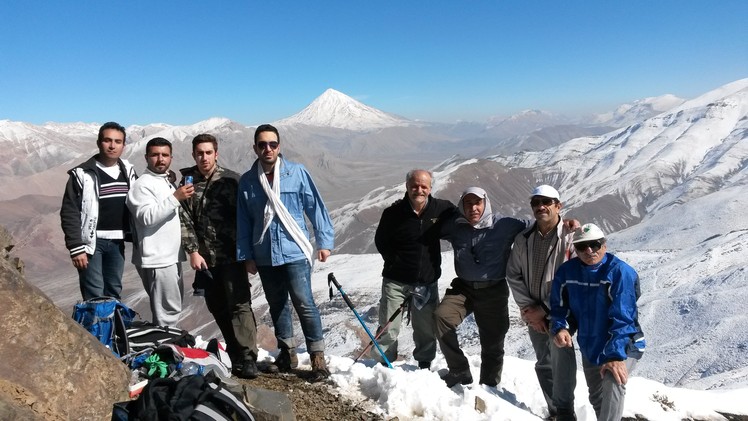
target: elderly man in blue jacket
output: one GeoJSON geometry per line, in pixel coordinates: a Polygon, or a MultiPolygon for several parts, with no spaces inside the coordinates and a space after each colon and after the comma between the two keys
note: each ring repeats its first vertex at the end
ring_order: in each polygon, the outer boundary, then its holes
{"type": "MultiPolygon", "coordinates": [[[[578,256],[561,265],[553,280],[551,295],[551,332],[557,347],[571,347],[570,321],[578,325],[577,340],[582,356],[584,372],[589,391],[589,399],[599,420],[620,420],[623,412],[626,385],[629,373],[643,353],[645,346],[644,336],[638,321],[637,299],[640,294],[639,276],[633,268],[612,254],[607,253],[606,239],[602,230],[594,224],[585,224],[574,234],[573,243],[578,256]]],[[[574,419],[572,413],[569,419],[574,419]]]]}
{"type": "Polygon", "coordinates": [[[325,362],[323,332],[319,310],[314,301],[311,289],[311,268],[314,257],[323,262],[328,258],[334,246],[334,232],[331,219],[313,180],[303,165],[285,160],[281,154],[280,137],[277,129],[265,123],[256,129],[253,148],[258,157],[250,169],[240,179],[237,210],[237,260],[244,260],[248,273],[259,274],[268,303],[280,352],[271,369],[275,371],[289,371],[298,365],[289,297],[298,315],[310,355],[314,380],[322,380],[330,375],[325,362]],[[308,218],[314,230],[317,250],[315,254],[309,238],[304,216],[308,218]]]}

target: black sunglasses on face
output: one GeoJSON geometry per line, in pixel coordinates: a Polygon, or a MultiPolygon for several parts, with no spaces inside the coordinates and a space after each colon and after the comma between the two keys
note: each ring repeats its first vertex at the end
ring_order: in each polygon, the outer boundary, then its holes
{"type": "Polygon", "coordinates": [[[555,203],[555,199],[546,197],[536,197],[532,198],[530,203],[532,207],[536,207],[540,205],[546,206],[550,206],[554,204],[555,203]]]}
{"type": "Polygon", "coordinates": [[[584,251],[589,247],[594,252],[598,251],[603,246],[604,242],[599,240],[591,240],[593,241],[588,241],[576,243],[575,242],[574,246],[577,251],[584,251]]]}
{"type": "Polygon", "coordinates": [[[258,149],[263,150],[265,150],[268,146],[272,150],[276,150],[279,146],[279,142],[275,141],[265,142],[267,141],[258,141],[256,145],[258,149]]]}

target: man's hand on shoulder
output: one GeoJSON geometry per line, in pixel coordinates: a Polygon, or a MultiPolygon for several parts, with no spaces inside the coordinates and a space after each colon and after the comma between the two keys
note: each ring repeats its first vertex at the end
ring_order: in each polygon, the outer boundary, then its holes
{"type": "Polygon", "coordinates": [[[562,223],[563,223],[565,233],[570,233],[575,231],[581,227],[581,225],[579,221],[575,219],[563,219],[562,223]]]}

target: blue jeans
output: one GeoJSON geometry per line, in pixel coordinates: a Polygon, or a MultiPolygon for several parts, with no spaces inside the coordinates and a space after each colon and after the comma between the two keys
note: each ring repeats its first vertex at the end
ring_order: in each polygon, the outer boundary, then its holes
{"type": "Polygon", "coordinates": [[[125,258],[124,255],[124,240],[116,240],[97,238],[94,254],[88,256],[88,268],[79,271],[79,280],[81,293],[84,300],[87,300],[99,297],[112,297],[120,300],[120,293],[122,289],[122,278],[125,258]]]}
{"type": "Polygon", "coordinates": [[[304,334],[308,352],[324,351],[325,346],[320,315],[319,311],[314,301],[311,289],[311,274],[309,262],[305,259],[278,266],[258,266],[258,270],[269,307],[279,348],[296,348],[296,343],[294,337],[291,303],[296,311],[304,334]]]}

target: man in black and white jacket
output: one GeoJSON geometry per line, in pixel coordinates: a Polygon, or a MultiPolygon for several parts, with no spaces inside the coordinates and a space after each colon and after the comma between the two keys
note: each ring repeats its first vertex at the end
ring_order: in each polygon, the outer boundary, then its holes
{"type": "Polygon", "coordinates": [[[120,159],[125,146],[126,136],[124,127],[113,121],[100,126],[97,142],[99,152],[87,161],[70,170],[60,212],[62,229],[64,233],[66,246],[70,253],[73,266],[78,270],[81,293],[84,300],[105,296],[119,299],[122,286],[122,276],[124,265],[124,240],[130,234],[129,221],[129,213],[125,204],[125,199],[131,183],[137,176],[132,165],[125,160],[120,159]]]}

